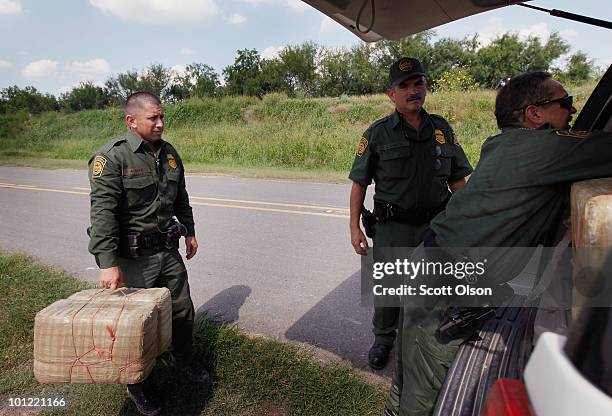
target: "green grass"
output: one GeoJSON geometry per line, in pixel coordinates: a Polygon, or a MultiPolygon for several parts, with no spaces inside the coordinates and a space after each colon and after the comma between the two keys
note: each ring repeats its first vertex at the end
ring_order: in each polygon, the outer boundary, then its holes
{"type": "MultiPolygon", "coordinates": [[[[226,97],[218,99],[196,99],[166,106],[166,137],[179,151],[188,166],[197,166],[204,171],[212,171],[206,166],[243,169],[284,170],[296,170],[312,172],[314,176],[326,176],[326,172],[347,173],[351,166],[356,146],[363,132],[371,122],[390,113],[394,108],[385,94],[371,96],[309,99],[290,99],[280,94],[269,94],[261,100],[253,97],[226,97]]],[[[4,164],[23,163],[27,159],[87,160],[93,152],[112,137],[124,132],[121,110],[113,108],[105,110],[91,110],[68,114],[60,113],[47,113],[27,119],[16,128],[13,136],[0,138],[0,158],[4,164]]],[[[464,92],[438,92],[429,94],[425,107],[429,112],[443,115],[453,125],[458,139],[472,163],[478,162],[481,143],[489,136],[498,132],[492,111],[495,93],[489,89],[464,92]]],[[[577,108],[581,108],[596,82],[590,82],[576,86],[569,86],[568,90],[575,96],[577,108]]]]}
{"type": "MultiPolygon", "coordinates": [[[[381,414],[385,396],[385,387],[366,383],[344,364],[322,364],[309,353],[293,345],[265,339],[248,337],[235,328],[217,325],[207,319],[197,319],[194,332],[196,356],[205,363],[212,373],[215,381],[212,387],[190,385],[177,378],[168,370],[158,365],[153,374],[166,401],[166,414],[219,416],[228,415],[311,415],[315,416],[336,415],[356,416],[381,414]]],[[[67,409],[57,409],[50,414],[67,415],[137,415],[136,411],[121,385],[42,385],[36,382],[32,374],[33,326],[35,313],[53,302],[89,286],[65,274],[46,267],[25,256],[0,252],[0,413],[10,397],[64,397],[69,404],[67,409]]]]}

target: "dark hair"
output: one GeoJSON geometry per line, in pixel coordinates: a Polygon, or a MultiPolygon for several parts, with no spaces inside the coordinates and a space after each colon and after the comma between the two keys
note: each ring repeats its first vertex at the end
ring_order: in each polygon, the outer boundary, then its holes
{"type": "Polygon", "coordinates": [[[124,105],[124,110],[125,114],[129,114],[133,115],[140,110],[147,104],[156,105],[162,105],[160,98],[156,95],[152,93],[144,91],[140,91],[132,94],[128,96],[124,105]]]}
{"type": "Polygon", "coordinates": [[[551,98],[554,92],[545,85],[545,81],[551,78],[551,74],[543,71],[536,71],[521,74],[510,79],[499,91],[496,98],[495,107],[495,114],[499,128],[510,127],[520,127],[522,123],[523,108],[531,104],[551,98]]]}

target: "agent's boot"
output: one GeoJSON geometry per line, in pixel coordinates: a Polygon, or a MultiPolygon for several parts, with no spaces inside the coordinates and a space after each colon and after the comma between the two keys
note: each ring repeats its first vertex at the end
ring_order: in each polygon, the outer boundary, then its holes
{"type": "Polygon", "coordinates": [[[128,396],[134,403],[138,411],[145,416],[156,416],[160,414],[162,410],[161,404],[158,400],[157,395],[153,393],[145,382],[137,384],[127,384],[127,392],[128,396]]]}
{"type": "Polygon", "coordinates": [[[392,346],[388,345],[379,344],[375,343],[369,351],[368,356],[368,363],[371,368],[375,370],[380,370],[384,368],[389,360],[389,356],[392,346]]]}

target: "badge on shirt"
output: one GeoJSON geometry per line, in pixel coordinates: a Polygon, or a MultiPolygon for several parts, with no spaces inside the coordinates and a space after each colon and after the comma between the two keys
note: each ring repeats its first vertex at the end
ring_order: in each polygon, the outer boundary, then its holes
{"type": "Polygon", "coordinates": [[[560,136],[577,138],[581,139],[584,138],[590,134],[590,132],[589,131],[569,130],[558,130],[557,129],[556,134],[560,136]]]}
{"type": "Polygon", "coordinates": [[[102,174],[105,166],[107,162],[106,158],[102,156],[96,156],[94,159],[92,167],[92,176],[93,178],[97,178],[101,177],[102,174]]]}
{"type": "Polygon", "coordinates": [[[359,142],[356,154],[361,157],[364,153],[368,145],[368,140],[364,137],[363,136],[359,142]]]}
{"type": "Polygon", "coordinates": [[[441,144],[445,144],[446,142],[446,140],[443,132],[439,129],[435,129],[434,133],[436,141],[441,144]]]}
{"type": "Polygon", "coordinates": [[[175,159],[173,155],[172,154],[168,154],[167,157],[168,166],[172,169],[176,169],[177,168],[177,164],[175,159]]]}

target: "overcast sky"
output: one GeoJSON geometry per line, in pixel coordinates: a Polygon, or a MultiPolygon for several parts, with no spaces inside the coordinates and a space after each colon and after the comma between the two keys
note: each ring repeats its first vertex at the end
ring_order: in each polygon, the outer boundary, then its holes
{"type": "MultiPolygon", "coordinates": [[[[102,84],[110,75],[132,69],[142,69],[154,62],[179,69],[192,62],[208,63],[219,72],[232,62],[238,49],[256,49],[265,57],[271,57],[282,46],[310,41],[329,46],[350,46],[360,41],[353,35],[300,0],[0,0],[0,89],[12,85],[24,86],[31,85],[42,91],[57,94],[68,90],[82,81],[89,80],[102,84]]],[[[551,31],[557,30],[571,45],[573,51],[582,50],[595,60],[597,65],[606,67],[612,63],[612,31],[552,17],[547,14],[515,6],[484,13],[436,28],[437,36],[459,38],[475,33],[485,42],[506,31],[516,31],[522,35],[534,34],[546,39],[551,31]]],[[[530,4],[573,12],[612,21],[612,6],[610,0],[534,0],[530,4]]]]}

